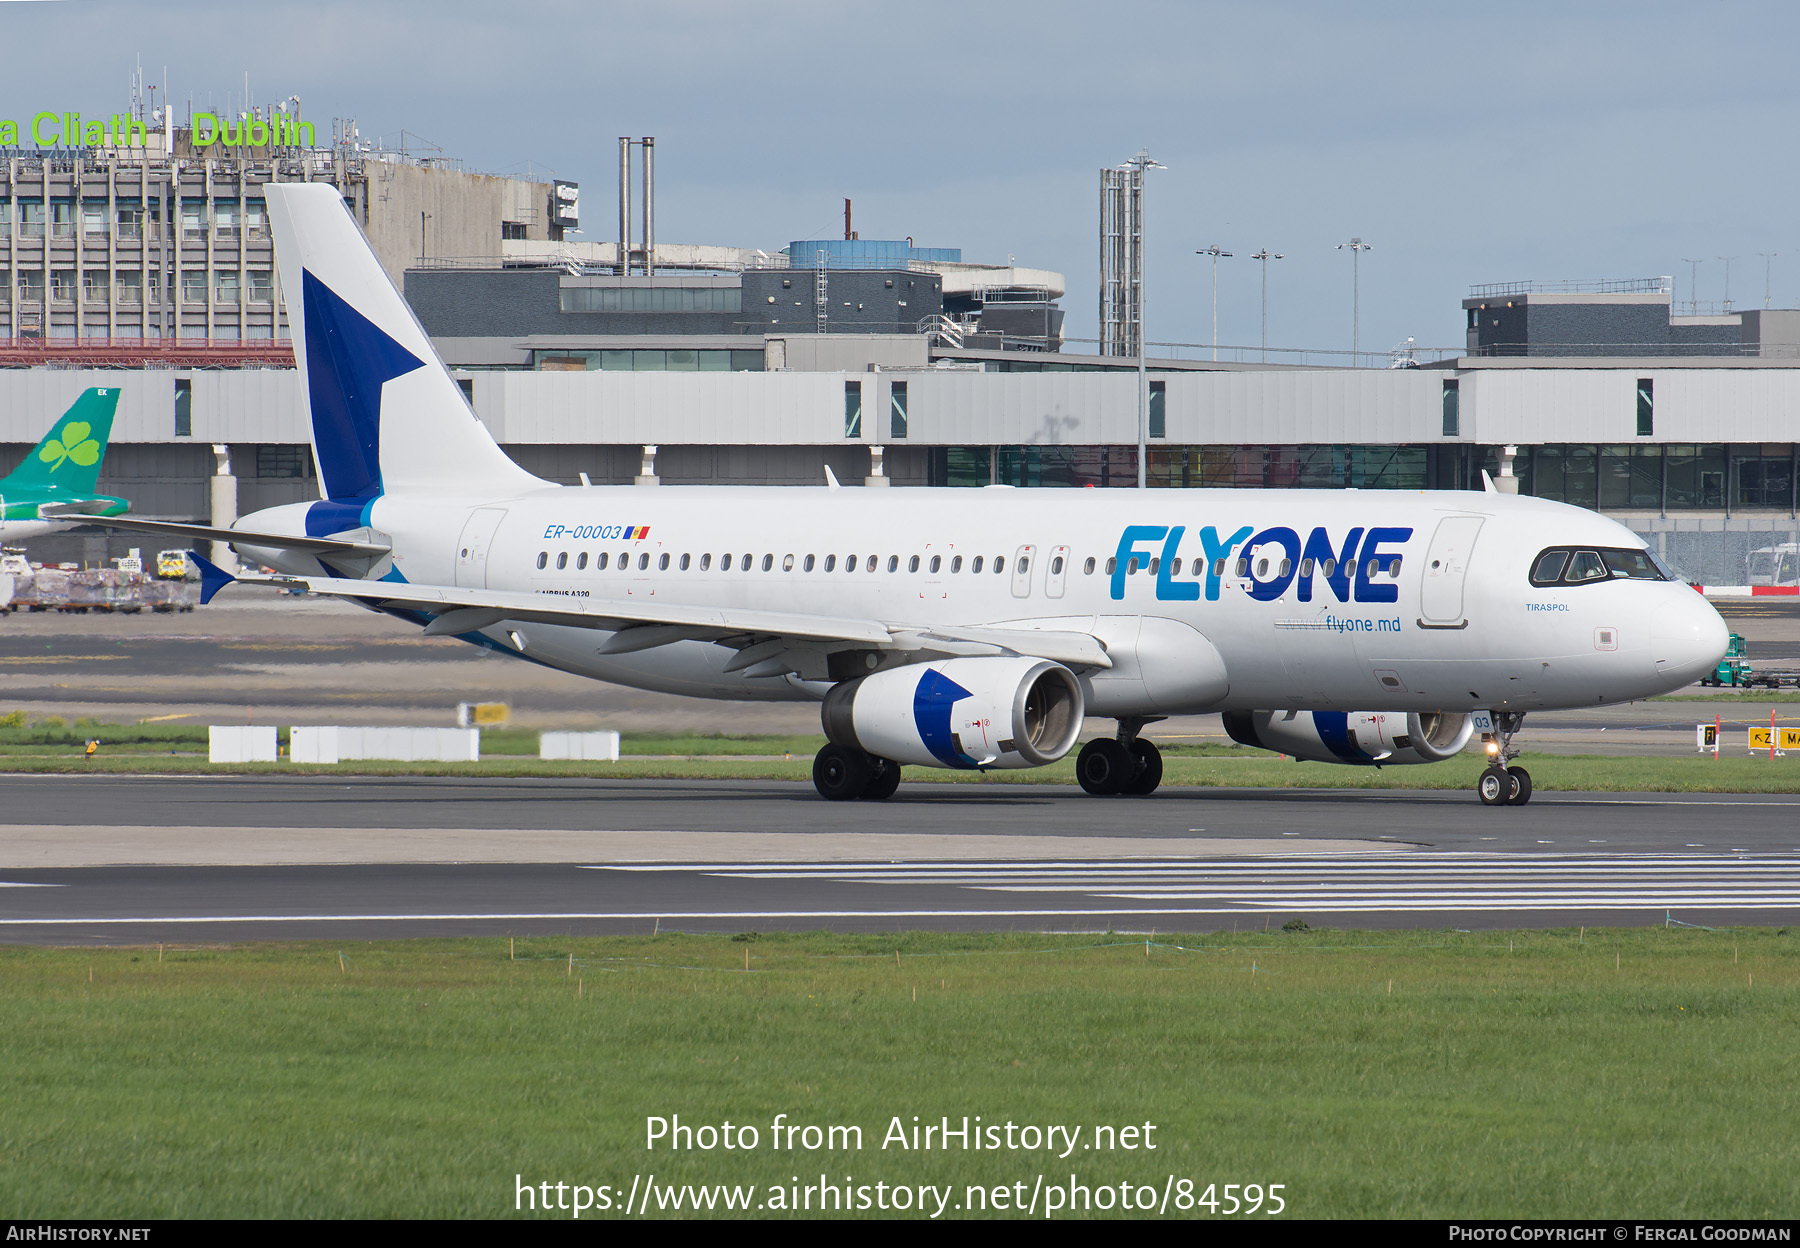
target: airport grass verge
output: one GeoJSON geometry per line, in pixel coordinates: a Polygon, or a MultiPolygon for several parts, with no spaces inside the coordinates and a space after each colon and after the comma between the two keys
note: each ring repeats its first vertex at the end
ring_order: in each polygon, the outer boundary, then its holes
{"type": "Polygon", "coordinates": [[[78,949],[0,948],[0,1056],[8,1102],[0,1123],[0,1203],[15,1217],[516,1217],[517,1181],[631,1186],[635,1174],[666,1184],[927,1183],[952,1185],[1069,1184],[1280,1183],[1291,1217],[1793,1218],[1800,1203],[1800,1084],[1793,1079],[1793,1020],[1800,1009],[1800,936],[1766,929],[1367,933],[1305,930],[1202,935],[670,934],[662,935],[78,949]],[[881,1146],[889,1127],[970,1115],[988,1124],[1155,1125],[1155,1151],[913,1151],[881,1146]],[[683,1125],[753,1124],[762,1135],[754,1151],[646,1151],[646,1119],[679,1115],[683,1125]],[[861,1151],[773,1151],[768,1128],[784,1112],[789,1123],[861,1127],[861,1151]]]}

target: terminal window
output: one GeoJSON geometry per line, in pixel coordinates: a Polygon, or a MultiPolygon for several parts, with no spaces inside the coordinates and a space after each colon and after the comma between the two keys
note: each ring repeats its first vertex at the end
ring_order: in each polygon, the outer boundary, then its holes
{"type": "Polygon", "coordinates": [[[1653,434],[1654,401],[1653,378],[1638,378],[1637,382],[1636,395],[1636,435],[1642,437],[1647,437],[1653,434]]]}
{"type": "Polygon", "coordinates": [[[844,436],[848,438],[859,438],[863,435],[861,429],[862,407],[862,394],[860,381],[851,381],[845,383],[844,436]]]}
{"type": "Polygon", "coordinates": [[[1444,380],[1442,387],[1442,437],[1459,437],[1459,380],[1444,380]]]}
{"type": "Polygon", "coordinates": [[[906,382],[893,382],[891,388],[890,415],[890,437],[894,439],[905,439],[908,435],[908,417],[907,413],[908,389],[906,382]]]}
{"type": "Polygon", "coordinates": [[[1150,381],[1149,385],[1148,406],[1148,438],[1166,438],[1166,381],[1150,381]]]}
{"type": "Polygon", "coordinates": [[[192,437],[191,421],[192,401],[192,379],[179,378],[174,381],[175,390],[174,419],[176,437],[192,437]]]}

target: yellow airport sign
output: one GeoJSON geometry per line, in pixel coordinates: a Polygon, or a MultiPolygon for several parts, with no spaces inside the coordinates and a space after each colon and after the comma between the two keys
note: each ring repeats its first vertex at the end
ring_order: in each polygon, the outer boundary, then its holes
{"type": "MultiPolygon", "coordinates": [[[[1776,731],[1778,736],[1774,748],[1778,754],[1791,750],[1800,751],[1800,727],[1779,727],[1776,731]]],[[[1771,747],[1771,729],[1767,727],[1751,727],[1748,731],[1748,748],[1752,751],[1768,751],[1771,747]]]]}
{"type": "Polygon", "coordinates": [[[502,727],[508,722],[510,711],[509,705],[503,702],[459,704],[459,727],[502,727]]]}

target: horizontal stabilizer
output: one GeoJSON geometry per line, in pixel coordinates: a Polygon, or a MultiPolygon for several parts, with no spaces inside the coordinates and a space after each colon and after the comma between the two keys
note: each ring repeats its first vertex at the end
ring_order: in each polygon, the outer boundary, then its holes
{"type": "Polygon", "coordinates": [[[186,538],[195,541],[220,541],[234,544],[317,552],[351,552],[383,556],[391,551],[390,545],[335,538],[256,533],[236,529],[140,519],[132,516],[88,517],[75,506],[57,504],[39,508],[42,519],[71,519],[98,526],[125,531],[186,538]]]}

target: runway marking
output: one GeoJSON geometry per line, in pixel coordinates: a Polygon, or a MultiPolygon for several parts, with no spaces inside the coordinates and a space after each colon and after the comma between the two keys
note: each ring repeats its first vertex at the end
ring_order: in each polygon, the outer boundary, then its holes
{"type": "Polygon", "coordinates": [[[0,881],[0,888],[51,888],[66,887],[66,885],[58,883],[47,883],[0,881]]]}
{"type": "Polygon", "coordinates": [[[1278,909],[1333,913],[1516,910],[1800,909],[1800,862],[1716,855],[1628,857],[1549,855],[1528,858],[1473,853],[1420,853],[1399,861],[1348,861],[1336,857],[1298,856],[1232,861],[1181,859],[1129,862],[918,862],[912,863],[629,866],[584,868],[643,872],[660,870],[746,880],[813,880],[849,884],[936,886],[1013,894],[1070,894],[1131,904],[1212,902],[1244,910],[1278,909]]]}

